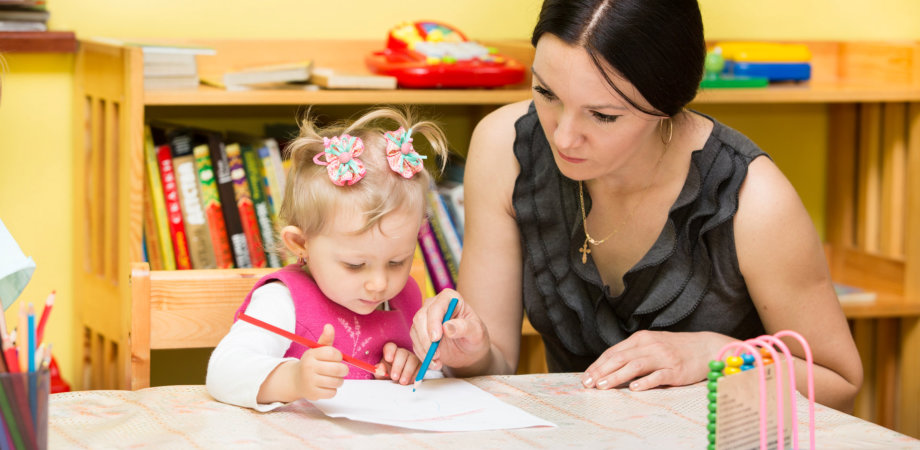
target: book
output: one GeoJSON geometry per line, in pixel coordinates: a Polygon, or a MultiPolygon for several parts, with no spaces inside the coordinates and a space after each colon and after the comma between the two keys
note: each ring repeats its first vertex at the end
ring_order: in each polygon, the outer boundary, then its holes
{"type": "Polygon", "coordinates": [[[276,246],[274,222],[271,217],[270,207],[263,190],[263,170],[261,161],[256,154],[256,150],[250,142],[241,142],[240,147],[247,180],[259,228],[263,246],[269,267],[278,268],[282,267],[282,262],[276,251],[276,246]]]}
{"type": "MultiPolygon", "coordinates": [[[[160,267],[164,270],[176,270],[176,262],[170,235],[170,227],[166,212],[166,208],[158,162],[154,137],[154,129],[149,125],[145,125],[145,164],[148,192],[148,196],[151,200],[157,234],[156,242],[160,247],[157,253],[161,259],[160,267]]],[[[157,134],[162,136],[162,130],[157,129],[157,134]]],[[[160,138],[165,140],[165,136],[160,138]]]]}
{"type": "Polygon", "coordinates": [[[266,90],[291,90],[314,91],[320,90],[320,87],[306,82],[275,82],[239,85],[231,84],[226,84],[218,78],[203,75],[199,77],[201,84],[229,91],[243,91],[266,90]]]}
{"type": "Polygon", "coordinates": [[[162,182],[162,186],[165,203],[165,209],[168,219],[171,241],[175,258],[176,269],[184,270],[191,269],[187,239],[175,175],[173,168],[172,151],[169,143],[157,147],[157,156],[162,182]]]}
{"type": "Polygon", "coordinates": [[[275,166],[281,162],[280,154],[277,143],[273,138],[263,140],[263,144],[258,150],[258,156],[262,165],[263,187],[267,188],[265,192],[266,198],[269,204],[271,217],[273,222],[277,223],[277,217],[279,213],[283,198],[285,178],[285,172],[283,166],[279,171],[275,166]]]}
{"type": "Polygon", "coordinates": [[[216,182],[213,168],[211,163],[209,147],[207,143],[198,143],[193,150],[202,204],[210,231],[211,241],[215,256],[215,262],[218,269],[233,268],[234,264],[233,253],[231,249],[216,182]]]}
{"type": "Polygon", "coordinates": [[[331,68],[313,68],[311,75],[310,82],[321,87],[328,89],[374,89],[385,90],[396,89],[397,85],[397,81],[396,77],[380,75],[349,73],[340,72],[331,68]]]}
{"type": "Polygon", "coordinates": [[[216,260],[210,233],[199,190],[198,173],[196,169],[191,132],[184,130],[173,132],[170,141],[173,157],[173,163],[183,217],[188,243],[190,261],[193,269],[211,269],[216,268],[216,260]]]}
{"type": "Polygon", "coordinates": [[[464,193],[463,184],[455,181],[442,181],[438,186],[438,191],[442,198],[447,209],[461,244],[463,241],[465,216],[464,209],[464,193]]]}
{"type": "MultiPolygon", "coordinates": [[[[143,229],[144,251],[144,259],[149,263],[152,270],[163,270],[163,258],[160,252],[160,244],[158,241],[158,229],[155,218],[155,212],[152,202],[151,195],[145,195],[143,199],[143,208],[144,218],[143,229]]],[[[149,185],[149,179],[145,177],[145,184],[148,190],[152,188],[149,185]]]]}
{"type": "Polygon", "coordinates": [[[310,80],[313,63],[312,60],[303,60],[301,61],[268,65],[252,66],[228,71],[223,74],[223,85],[228,86],[255,85],[273,83],[304,82],[310,80]]]}
{"type": "Polygon", "coordinates": [[[836,283],[833,283],[835,292],[840,302],[843,303],[871,302],[876,300],[877,296],[876,292],[868,291],[858,287],[834,282],[836,283]]]}
{"type": "Polygon", "coordinates": [[[444,289],[454,289],[454,284],[437,243],[435,236],[428,222],[424,220],[420,229],[418,239],[432,283],[435,292],[439,292],[444,289]]]}
{"type": "Polygon", "coordinates": [[[416,247],[410,269],[410,276],[412,276],[418,285],[422,294],[422,300],[434,297],[435,293],[431,279],[426,265],[425,260],[420,244],[419,243],[416,247]]]}
{"type": "Polygon", "coordinates": [[[251,195],[246,178],[246,173],[244,168],[239,144],[233,142],[225,147],[230,169],[230,173],[235,195],[236,204],[239,212],[243,230],[248,245],[251,263],[253,268],[263,268],[267,266],[267,262],[251,195]]]}
{"type": "Polygon", "coordinates": [[[426,193],[426,198],[431,215],[429,217],[430,227],[434,233],[440,249],[443,258],[446,263],[452,279],[457,280],[462,250],[462,246],[460,243],[455,230],[447,214],[446,209],[440,196],[435,189],[429,189],[426,193]]]}
{"type": "Polygon", "coordinates": [[[144,90],[173,89],[196,89],[199,83],[197,56],[202,55],[215,55],[216,51],[211,47],[156,42],[152,41],[128,41],[120,39],[104,37],[93,37],[88,40],[111,45],[134,47],[141,47],[143,54],[144,90]]]}
{"type": "Polygon", "coordinates": [[[224,144],[219,133],[212,132],[205,132],[205,138],[207,142],[216,183],[232,253],[236,268],[252,268],[248,242],[243,229],[238,207],[237,207],[234,187],[230,171],[230,167],[224,144]]]}

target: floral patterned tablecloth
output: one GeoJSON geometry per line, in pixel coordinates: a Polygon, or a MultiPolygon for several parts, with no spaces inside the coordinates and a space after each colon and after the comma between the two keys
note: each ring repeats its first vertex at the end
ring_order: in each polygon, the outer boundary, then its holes
{"type": "MultiPolygon", "coordinates": [[[[707,392],[704,384],[640,392],[618,389],[603,391],[582,389],[577,373],[477,377],[468,380],[506,402],[558,425],[558,427],[455,433],[423,432],[327,417],[307,401],[298,401],[268,413],[260,413],[214,401],[203,386],[170,386],[131,391],[83,391],[51,395],[50,402],[49,448],[318,448],[524,448],[588,447],[593,448],[706,448],[707,392]]],[[[920,441],[832,409],[816,404],[816,448],[920,448],[920,441]]],[[[799,395],[800,447],[808,446],[807,407],[805,400],[799,395]]]]}

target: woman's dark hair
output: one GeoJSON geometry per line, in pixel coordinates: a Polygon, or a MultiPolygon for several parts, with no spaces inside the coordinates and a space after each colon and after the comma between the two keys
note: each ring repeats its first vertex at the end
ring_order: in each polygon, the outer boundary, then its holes
{"type": "Polygon", "coordinates": [[[671,117],[676,114],[695,97],[703,74],[703,66],[706,52],[701,14],[697,0],[545,0],[532,36],[532,45],[536,45],[541,36],[547,33],[557,36],[569,45],[584,47],[610,86],[634,107],[648,114],[671,117]],[[612,81],[606,67],[611,67],[633,84],[656,111],[648,111],[638,106],[634,100],[623,94],[612,81]]]}

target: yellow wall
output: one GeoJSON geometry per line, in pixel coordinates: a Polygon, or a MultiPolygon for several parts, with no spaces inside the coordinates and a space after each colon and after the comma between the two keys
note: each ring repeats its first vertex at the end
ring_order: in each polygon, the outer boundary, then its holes
{"type": "MultiPolygon", "coordinates": [[[[51,289],[58,289],[58,297],[46,339],[59,344],[56,354],[66,378],[72,379],[78,363],[70,352],[76,334],[72,327],[71,267],[73,242],[71,227],[73,206],[69,192],[72,184],[71,111],[72,55],[6,55],[10,72],[2,74],[4,90],[0,106],[0,215],[27,254],[35,258],[38,268],[22,299],[40,304],[51,289]]],[[[303,0],[159,0],[48,0],[52,29],[75,31],[79,37],[104,36],[123,37],[380,38],[382,42],[389,27],[405,20],[437,19],[456,26],[477,39],[528,38],[541,2],[537,0],[401,0],[386,8],[377,7],[379,0],[346,0],[338,3],[303,0]]],[[[838,40],[920,39],[920,2],[913,0],[774,0],[768,1],[700,0],[708,39],[838,40]]],[[[770,153],[799,190],[819,229],[823,229],[824,157],[826,149],[826,110],[816,105],[779,105],[753,110],[740,106],[715,105],[700,108],[751,136],[770,153]]]]}

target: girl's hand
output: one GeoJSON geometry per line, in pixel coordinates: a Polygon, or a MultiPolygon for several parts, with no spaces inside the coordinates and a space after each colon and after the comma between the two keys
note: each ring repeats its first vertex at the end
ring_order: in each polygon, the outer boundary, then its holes
{"type": "Polygon", "coordinates": [[[453,367],[467,367],[478,363],[482,364],[490,352],[491,342],[485,325],[468,304],[466,304],[458,292],[446,288],[425,304],[415,315],[410,333],[413,343],[413,350],[419,359],[424,359],[430,346],[433,342],[443,338],[428,368],[437,371],[444,366],[453,367]],[[459,299],[451,319],[443,322],[450,300],[455,297],[459,299]]]}
{"type": "MultiPolygon", "coordinates": [[[[394,342],[387,342],[383,348],[383,359],[378,363],[377,367],[383,369],[389,376],[389,378],[403,385],[407,385],[413,383],[421,362],[419,358],[408,349],[400,348],[394,342]]],[[[385,379],[383,376],[375,375],[376,379],[385,379]]]]}
{"type": "Polygon", "coordinates": [[[323,347],[306,350],[300,360],[294,364],[298,367],[293,371],[294,377],[293,384],[298,395],[309,400],[325,399],[334,397],[338,388],[342,385],[349,370],[346,364],[342,362],[342,353],[332,346],[334,338],[334,327],[330,324],[326,324],[318,341],[323,347]]]}
{"type": "Polygon", "coordinates": [[[720,349],[734,339],[727,336],[711,332],[688,332],[638,331],[628,338],[605,351],[596,361],[587,368],[582,376],[582,383],[586,388],[608,389],[629,383],[629,389],[636,391],[645,390],[660,386],[683,386],[703,380],[709,371],[708,362],[716,357],[720,349]]]}

